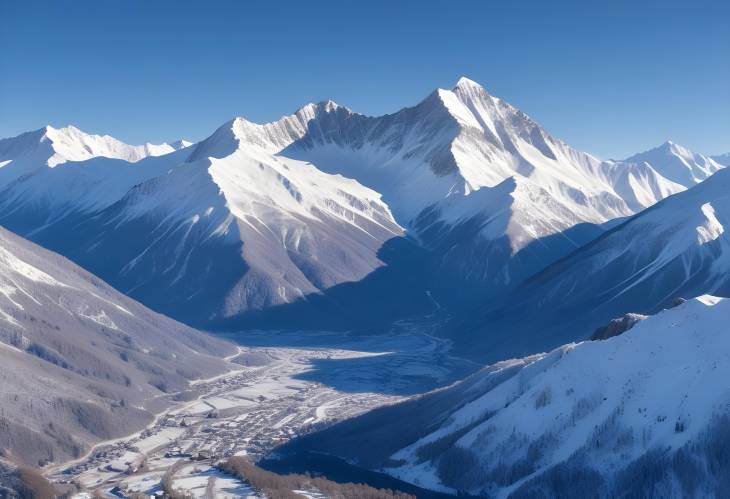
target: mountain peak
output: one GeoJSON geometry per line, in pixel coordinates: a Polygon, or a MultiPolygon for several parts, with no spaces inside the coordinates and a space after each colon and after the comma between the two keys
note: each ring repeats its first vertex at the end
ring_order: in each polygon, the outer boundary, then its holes
{"type": "Polygon", "coordinates": [[[326,111],[331,111],[340,108],[341,106],[335,102],[329,99],[320,102],[316,105],[320,108],[325,110],[326,111]]]}
{"type": "Polygon", "coordinates": [[[342,109],[348,112],[352,112],[346,107],[340,105],[332,100],[329,99],[315,103],[309,103],[301,107],[295,114],[298,115],[315,115],[321,113],[327,113],[342,109]]]}
{"type": "Polygon", "coordinates": [[[692,154],[692,152],[671,140],[667,140],[659,145],[642,152],[635,154],[630,157],[625,159],[626,162],[640,162],[647,161],[646,157],[654,157],[651,155],[660,154],[668,154],[672,155],[683,154],[692,154]]]}
{"type": "Polygon", "coordinates": [[[485,91],[484,87],[483,87],[478,83],[466,77],[462,76],[458,80],[452,90],[455,91],[460,89],[463,90],[480,90],[485,91]]]}
{"type": "Polygon", "coordinates": [[[667,140],[656,149],[658,149],[674,153],[685,154],[692,154],[692,152],[686,148],[675,142],[671,140],[667,140]]]}
{"type": "Polygon", "coordinates": [[[695,152],[670,140],[668,140],[658,146],[634,155],[624,160],[625,163],[647,164],[668,180],[685,187],[689,187],[702,181],[723,167],[711,158],[695,152]]]}
{"type": "MultiPolygon", "coordinates": [[[[57,128],[50,125],[47,125],[41,129],[44,136],[53,142],[66,139],[71,140],[89,137],[99,137],[87,133],[70,124],[66,126],[57,128]]],[[[106,135],[101,138],[111,138],[110,136],[106,135]]]]}
{"type": "Polygon", "coordinates": [[[108,135],[99,135],[87,133],[72,125],[57,128],[51,125],[47,125],[42,128],[0,141],[0,160],[8,161],[26,157],[26,163],[45,164],[50,167],[69,161],[81,161],[97,157],[120,159],[131,162],[135,162],[149,156],[157,156],[173,152],[174,148],[167,144],[156,144],[146,143],[142,145],[130,145],[108,135]]]}

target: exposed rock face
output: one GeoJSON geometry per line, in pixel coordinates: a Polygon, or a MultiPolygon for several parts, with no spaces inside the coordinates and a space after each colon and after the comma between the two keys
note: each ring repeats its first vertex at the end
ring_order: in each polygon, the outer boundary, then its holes
{"type": "Polygon", "coordinates": [[[597,328],[595,332],[590,336],[589,340],[603,340],[620,335],[632,328],[638,322],[647,318],[649,316],[633,313],[629,313],[620,318],[612,319],[607,325],[597,328]]]}

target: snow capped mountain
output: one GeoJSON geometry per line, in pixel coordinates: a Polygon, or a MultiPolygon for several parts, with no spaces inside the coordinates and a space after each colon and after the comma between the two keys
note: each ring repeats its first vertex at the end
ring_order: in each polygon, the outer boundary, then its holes
{"type": "Polygon", "coordinates": [[[78,457],[91,443],[124,435],[141,428],[152,420],[153,414],[168,405],[175,394],[188,388],[190,381],[223,373],[229,368],[220,357],[234,351],[232,346],[150,311],[65,259],[0,229],[0,379],[0,447],[11,454],[5,456],[33,464],[78,457]]]}
{"type": "Polygon", "coordinates": [[[362,283],[346,291],[360,303],[381,299],[384,272],[407,283],[409,300],[419,309],[432,304],[425,291],[443,306],[467,307],[509,289],[600,235],[610,225],[686,188],[662,175],[649,162],[603,162],[554,138],[522,112],[490,94],[477,83],[462,77],[451,90],[437,89],[418,104],[389,115],[368,118],[330,101],[306,105],[295,113],[268,124],[256,124],[239,117],[229,121],[202,142],[182,148],[164,145],[170,153],[151,158],[161,150],[138,150],[107,137],[89,136],[70,128],[2,141],[0,157],[12,161],[0,169],[0,224],[68,256],[151,307],[197,325],[207,325],[278,306],[313,303],[309,298],[322,297],[338,306],[353,298],[332,297],[333,288],[348,283],[362,283]],[[412,273],[414,244],[429,250],[429,266],[412,273]],[[365,277],[378,275],[376,291],[365,277]],[[76,239],[65,237],[73,229],[76,239]]]}
{"type": "Polygon", "coordinates": [[[347,421],[300,443],[303,448],[339,455],[423,487],[452,492],[463,491],[494,498],[561,497],[722,497],[728,475],[724,457],[727,453],[727,426],[730,416],[730,393],[724,380],[730,375],[729,336],[725,323],[730,314],[730,300],[704,295],[636,323],[630,330],[606,340],[567,344],[545,354],[500,362],[447,389],[437,391],[400,405],[379,409],[354,420],[347,421]]]}
{"type": "Polygon", "coordinates": [[[637,154],[625,160],[625,162],[648,165],[670,181],[688,188],[706,179],[724,166],[723,164],[710,157],[695,153],[671,141],[668,141],[658,147],[642,153],[637,154]]]}
{"type": "Polygon", "coordinates": [[[72,126],[61,128],[47,127],[11,138],[0,140],[0,188],[13,180],[27,174],[32,173],[43,167],[54,167],[68,161],[82,161],[97,157],[115,158],[130,162],[135,162],[146,157],[164,155],[177,149],[167,144],[154,145],[149,143],[137,146],[128,145],[112,137],[88,134],[72,126]]]}
{"type": "Polygon", "coordinates": [[[639,214],[527,281],[501,302],[491,307],[479,317],[479,326],[473,325],[466,334],[477,334],[484,349],[507,355],[527,351],[531,348],[551,348],[559,343],[586,336],[609,319],[631,311],[650,313],[671,305],[679,298],[688,298],[708,293],[730,297],[730,241],[725,229],[730,223],[730,170],[722,169],[703,182],[683,192],[670,197],[639,214]]]}
{"type": "MultiPolygon", "coordinates": [[[[294,116],[278,122],[274,128],[287,130],[288,135],[281,134],[273,141],[278,147],[291,142],[280,154],[306,158],[323,169],[357,179],[381,193],[399,220],[409,226],[424,209],[439,206],[449,221],[463,220],[473,213],[454,207],[454,198],[464,198],[485,187],[492,188],[513,177],[536,183],[557,201],[577,211],[584,221],[601,222],[637,211],[613,190],[616,180],[615,166],[574,150],[551,136],[523,113],[489,94],[475,82],[462,77],[452,90],[438,89],[416,106],[391,115],[375,118],[361,116],[333,103],[306,107],[294,116]],[[299,126],[291,126],[292,117],[308,123],[306,132],[299,126]]],[[[667,193],[657,192],[653,203],[667,193]]],[[[631,202],[638,196],[626,196],[631,202]]]]}
{"type": "Polygon", "coordinates": [[[278,131],[271,149],[290,143],[278,155],[308,160],[322,170],[353,178],[381,193],[398,222],[423,244],[438,253],[443,273],[479,285],[481,291],[512,285],[587,242],[601,232],[600,224],[634,213],[681,189],[648,166],[600,161],[552,137],[526,115],[490,94],[476,83],[463,77],[452,90],[438,89],[416,106],[380,118],[366,118],[333,103],[306,108],[272,128],[278,131]],[[300,124],[308,119],[305,132],[300,124]]]}
{"type": "MultiPolygon", "coordinates": [[[[343,282],[360,280],[383,264],[376,254],[386,240],[402,235],[402,231],[377,193],[350,179],[323,173],[310,164],[272,155],[260,146],[240,147],[240,120],[235,120],[198,145],[186,161],[164,176],[155,178],[134,188],[115,206],[101,215],[113,226],[145,223],[154,239],[142,242],[122,269],[120,277],[124,289],[158,288],[164,281],[170,289],[183,288],[186,295],[198,289],[191,288],[191,276],[215,280],[225,274],[232,279],[211,312],[220,317],[234,315],[244,309],[259,309],[289,302],[343,282]],[[220,263],[211,261],[203,249],[207,243],[216,246],[227,255],[220,263]],[[157,270],[169,258],[163,271],[157,270]]],[[[111,230],[107,241],[105,233],[97,239],[101,249],[115,237],[111,230]]]]}
{"type": "Polygon", "coordinates": [[[81,162],[67,162],[16,180],[4,190],[2,222],[37,241],[67,255],[153,307],[197,323],[234,316],[242,310],[255,310],[287,303],[343,282],[358,281],[384,264],[377,255],[386,240],[402,235],[402,231],[377,193],[339,175],[325,174],[306,162],[271,155],[266,144],[253,144],[245,121],[237,119],[226,124],[200,144],[158,157],[149,157],[135,163],[100,157],[81,162]],[[72,226],[77,238],[70,240],[66,235],[72,226]]]}

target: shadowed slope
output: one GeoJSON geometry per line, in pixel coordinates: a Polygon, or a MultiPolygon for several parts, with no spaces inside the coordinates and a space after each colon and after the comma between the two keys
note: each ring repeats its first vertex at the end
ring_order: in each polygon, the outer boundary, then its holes
{"type": "Polygon", "coordinates": [[[0,451],[32,464],[63,460],[80,455],[91,443],[123,435],[141,427],[152,419],[152,415],[167,404],[166,396],[186,388],[190,381],[223,373],[229,368],[219,357],[233,352],[232,346],[150,311],[65,259],[0,229],[0,378],[0,451]]]}

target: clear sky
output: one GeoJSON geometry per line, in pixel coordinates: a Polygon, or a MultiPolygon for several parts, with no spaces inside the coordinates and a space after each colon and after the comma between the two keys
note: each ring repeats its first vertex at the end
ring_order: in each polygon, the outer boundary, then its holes
{"type": "Polygon", "coordinates": [[[730,0],[432,1],[315,1],[275,1],[47,0],[0,0],[0,138],[49,125],[73,124],[86,131],[111,134],[129,143],[203,139],[226,120],[238,115],[262,123],[293,112],[303,104],[330,98],[361,113],[377,115],[415,104],[436,87],[450,88],[462,74],[481,83],[488,91],[522,109],[554,135],[579,148],[605,158],[622,158],[670,139],[698,151],[713,154],[730,151],[730,0]]]}

